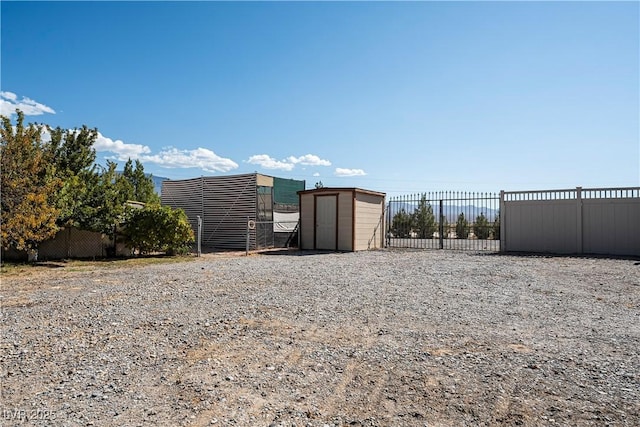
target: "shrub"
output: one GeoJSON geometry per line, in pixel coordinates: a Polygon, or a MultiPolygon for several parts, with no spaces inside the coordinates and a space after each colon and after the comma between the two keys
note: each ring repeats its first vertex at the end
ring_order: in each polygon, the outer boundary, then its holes
{"type": "Polygon", "coordinates": [[[153,205],[148,205],[142,209],[130,209],[127,214],[123,237],[124,244],[133,251],[137,250],[139,254],[147,254],[153,252],[164,252],[171,255],[176,254],[184,255],[189,252],[194,241],[194,234],[186,215],[181,209],[173,209],[167,206],[153,205]]]}

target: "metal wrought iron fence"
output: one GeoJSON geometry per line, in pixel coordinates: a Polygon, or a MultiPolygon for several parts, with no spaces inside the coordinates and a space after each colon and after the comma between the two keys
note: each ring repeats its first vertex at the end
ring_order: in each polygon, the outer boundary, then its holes
{"type": "Polygon", "coordinates": [[[386,243],[388,247],[490,251],[500,251],[500,197],[497,193],[453,192],[427,192],[394,197],[390,198],[387,207],[387,235],[386,243]]]}

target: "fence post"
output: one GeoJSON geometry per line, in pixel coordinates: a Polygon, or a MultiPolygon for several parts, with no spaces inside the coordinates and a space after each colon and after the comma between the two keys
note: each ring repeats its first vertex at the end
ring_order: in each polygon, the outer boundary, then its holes
{"type": "Polygon", "coordinates": [[[201,245],[202,225],[202,218],[198,214],[197,219],[197,256],[200,257],[201,255],[201,245]]]}
{"type": "Polygon", "coordinates": [[[390,236],[392,220],[391,219],[391,203],[394,201],[391,197],[387,206],[387,223],[385,227],[386,245],[387,248],[390,247],[390,241],[391,237],[390,236]]]}
{"type": "Polygon", "coordinates": [[[576,251],[581,254],[583,253],[583,236],[582,213],[582,197],[581,193],[582,191],[582,187],[576,187],[576,217],[577,245],[576,251]]]}
{"type": "Polygon", "coordinates": [[[250,228],[249,224],[250,218],[248,215],[247,219],[246,232],[246,250],[245,255],[248,256],[250,241],[250,228]]]}
{"type": "Polygon", "coordinates": [[[501,189],[500,194],[499,216],[500,236],[500,252],[504,253],[507,251],[506,238],[506,227],[505,191],[501,189]]]}
{"type": "Polygon", "coordinates": [[[443,249],[444,247],[444,222],[443,203],[443,199],[440,199],[439,202],[439,249],[443,249]]]}

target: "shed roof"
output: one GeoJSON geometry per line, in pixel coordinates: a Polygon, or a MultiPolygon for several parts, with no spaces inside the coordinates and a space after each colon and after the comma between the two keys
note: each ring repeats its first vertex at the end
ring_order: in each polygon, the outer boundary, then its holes
{"type": "Polygon", "coordinates": [[[312,189],[300,191],[296,192],[301,195],[303,194],[318,193],[326,193],[347,192],[351,192],[367,194],[382,197],[386,197],[386,193],[369,190],[353,187],[324,187],[320,188],[312,189]]]}

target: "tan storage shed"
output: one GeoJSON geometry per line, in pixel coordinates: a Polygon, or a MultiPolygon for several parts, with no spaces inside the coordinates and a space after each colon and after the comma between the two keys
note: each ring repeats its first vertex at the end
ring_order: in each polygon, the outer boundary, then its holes
{"type": "Polygon", "coordinates": [[[380,248],[384,246],[385,193],[376,192],[357,188],[321,188],[311,190],[299,191],[300,203],[300,249],[309,249],[343,251],[354,251],[380,248]]]}

